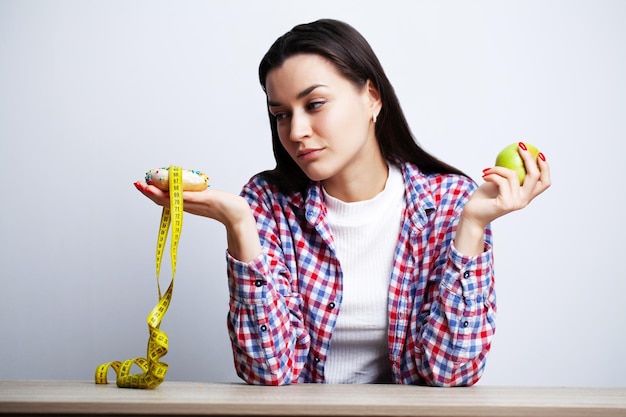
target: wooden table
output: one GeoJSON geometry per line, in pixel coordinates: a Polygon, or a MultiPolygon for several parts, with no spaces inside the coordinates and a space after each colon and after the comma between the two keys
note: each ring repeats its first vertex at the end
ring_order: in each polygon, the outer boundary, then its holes
{"type": "Polygon", "coordinates": [[[120,389],[115,384],[97,385],[90,381],[40,381],[0,380],[0,415],[50,414],[63,415],[186,415],[319,416],[622,416],[626,416],[626,388],[528,388],[475,386],[467,388],[437,388],[390,385],[342,385],[306,384],[277,387],[188,382],[165,382],[154,390],[120,389]]]}

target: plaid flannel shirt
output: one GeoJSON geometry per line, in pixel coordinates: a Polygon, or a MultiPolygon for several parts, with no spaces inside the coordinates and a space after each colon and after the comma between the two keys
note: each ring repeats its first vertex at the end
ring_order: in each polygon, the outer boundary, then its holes
{"type": "MultiPolygon", "coordinates": [[[[405,163],[402,167],[406,191],[406,204],[394,259],[388,294],[388,335],[389,359],[395,383],[446,386],[473,385],[481,376],[494,332],[496,311],[491,240],[491,228],[485,230],[484,253],[473,257],[464,256],[455,249],[453,241],[459,216],[476,185],[466,177],[449,174],[424,175],[414,165],[405,163]]],[[[320,183],[312,183],[305,193],[284,194],[258,176],[254,176],[241,192],[249,203],[257,222],[263,253],[251,263],[243,263],[226,254],[230,296],[228,326],[237,374],[249,384],[279,385],[300,382],[324,382],[324,366],[341,303],[342,292],[341,267],[334,253],[333,237],[326,221],[326,209],[320,183]]]]}

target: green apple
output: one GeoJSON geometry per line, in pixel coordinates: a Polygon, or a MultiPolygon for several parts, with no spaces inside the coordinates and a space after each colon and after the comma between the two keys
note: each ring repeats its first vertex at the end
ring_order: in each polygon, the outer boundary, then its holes
{"type": "MultiPolygon", "coordinates": [[[[517,172],[519,179],[521,185],[526,175],[526,171],[524,163],[518,151],[519,145],[517,142],[509,145],[505,148],[497,155],[495,165],[513,170],[517,172]]],[[[540,151],[534,146],[525,142],[524,142],[527,148],[536,159],[540,151]]]]}

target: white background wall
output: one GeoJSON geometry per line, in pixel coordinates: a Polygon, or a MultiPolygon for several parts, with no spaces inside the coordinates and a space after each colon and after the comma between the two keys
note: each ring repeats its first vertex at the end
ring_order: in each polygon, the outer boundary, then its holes
{"type": "MultiPolygon", "coordinates": [[[[494,225],[499,316],[497,333],[481,385],[626,386],[624,235],[623,194],[626,110],[626,1],[326,1],[306,2],[264,1],[69,1],[0,0],[0,379],[91,379],[98,363],[145,355],[147,336],[146,316],[156,302],[154,252],[160,209],[138,193],[132,185],[149,168],[174,164],[209,172],[213,188],[237,192],[250,175],[274,165],[263,97],[256,78],[257,64],[273,40],[296,24],[327,16],[347,21],[367,36],[395,86],[416,135],[424,147],[478,179],[504,145],[525,139],[545,152],[552,169],[554,186],[525,210],[498,220],[494,225]]],[[[216,223],[186,214],[179,254],[179,264],[173,302],[161,326],[170,336],[168,381],[236,381],[226,329],[225,231],[216,223]]],[[[163,266],[165,288],[170,279],[168,263],[163,266]]]]}

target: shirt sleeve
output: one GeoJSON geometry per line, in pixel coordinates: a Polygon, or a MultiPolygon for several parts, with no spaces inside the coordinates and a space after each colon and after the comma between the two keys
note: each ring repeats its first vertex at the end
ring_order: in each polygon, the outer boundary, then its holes
{"type": "Polygon", "coordinates": [[[466,386],[475,384],[482,375],[495,330],[496,300],[494,287],[492,237],[491,228],[487,227],[485,231],[484,251],[476,256],[466,256],[457,251],[453,242],[458,216],[473,189],[471,187],[464,197],[460,197],[455,210],[445,221],[439,222],[445,226],[439,233],[443,236],[440,253],[442,268],[437,268],[430,278],[427,288],[427,297],[422,309],[422,326],[420,330],[421,350],[421,374],[428,385],[447,386],[466,386]]]}
{"type": "Polygon", "coordinates": [[[228,319],[228,328],[233,350],[235,367],[238,375],[249,384],[280,385],[296,382],[297,378],[305,363],[310,343],[310,339],[300,311],[301,297],[297,292],[292,290],[289,270],[285,267],[281,249],[276,238],[277,225],[269,211],[265,209],[260,194],[253,198],[245,193],[255,215],[264,252],[250,263],[243,263],[226,253],[230,295],[228,319]]]}

